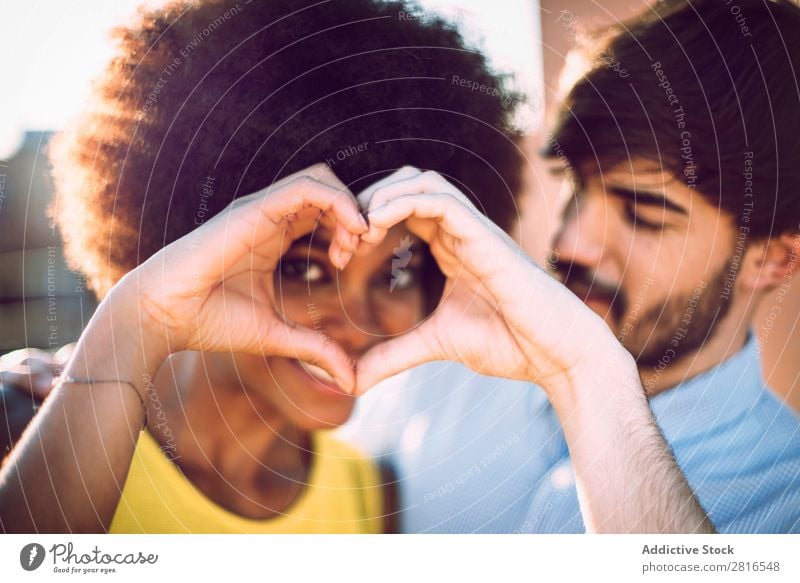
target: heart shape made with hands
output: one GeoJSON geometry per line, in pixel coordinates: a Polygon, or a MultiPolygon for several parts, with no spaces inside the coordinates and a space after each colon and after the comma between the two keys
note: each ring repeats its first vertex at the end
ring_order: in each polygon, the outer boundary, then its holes
{"type": "MultiPolygon", "coordinates": [[[[392,255],[392,280],[387,283],[386,294],[392,293],[402,271],[411,259],[411,251],[416,251],[417,243],[408,236],[408,229],[395,233],[393,228],[406,222],[401,221],[384,229],[368,243],[359,237],[351,238],[343,243],[342,229],[333,216],[322,213],[317,215],[311,214],[305,217],[292,216],[298,236],[311,235],[312,240],[331,241],[327,251],[329,262],[343,274],[348,271],[351,260],[356,256],[361,257],[377,251],[381,257],[392,255]]],[[[341,360],[348,338],[341,338],[342,346],[337,341],[337,332],[346,320],[350,326],[358,327],[346,313],[347,309],[343,302],[339,307],[342,315],[330,314],[336,307],[329,304],[328,318],[308,307],[328,303],[330,298],[315,298],[314,283],[297,283],[289,279],[283,280],[283,270],[275,275],[275,288],[280,297],[278,302],[283,308],[281,315],[288,323],[293,315],[298,317],[297,323],[291,323],[296,332],[313,329],[324,344],[323,356],[341,360]]],[[[328,168],[324,167],[315,171],[315,178],[342,190],[364,217],[369,209],[369,202],[373,194],[384,185],[418,174],[416,170],[404,169],[372,185],[355,198],[328,168]]],[[[388,326],[390,330],[380,330],[389,338],[381,343],[393,340],[419,324],[420,314],[411,305],[407,311],[404,306],[398,309],[405,314],[388,326]]],[[[335,383],[347,392],[357,392],[357,385],[345,386],[330,374],[330,366],[310,363],[299,354],[294,357],[312,377],[325,384],[335,383]]],[[[314,261],[310,249],[316,245],[309,244],[309,255],[286,252],[282,260],[306,262],[314,261]]],[[[353,369],[355,382],[356,370],[360,367],[362,371],[367,370],[358,356],[348,351],[346,360],[353,369]]],[[[394,318],[395,312],[388,304],[385,308],[388,312],[374,317],[383,320],[394,318]]],[[[380,369],[379,363],[372,363],[380,369]]],[[[319,291],[323,294],[331,292],[319,291]]]]}
{"type": "MultiPolygon", "coordinates": [[[[329,252],[333,263],[343,269],[354,255],[366,255],[383,243],[391,229],[401,224],[426,244],[445,278],[443,294],[432,314],[407,331],[374,345],[356,359],[354,393],[360,395],[382,380],[428,361],[446,360],[459,362],[478,372],[515,378],[530,378],[525,354],[529,347],[522,348],[499,306],[498,295],[505,295],[513,280],[505,271],[523,253],[510,237],[475,208],[465,195],[435,172],[423,172],[413,167],[405,167],[368,188],[357,196],[358,205],[367,218],[368,229],[357,237],[357,246],[345,244],[329,252]]],[[[518,294],[513,303],[527,312],[528,300],[518,294]]]]}
{"type": "MultiPolygon", "coordinates": [[[[522,378],[515,368],[525,360],[498,308],[497,295],[514,283],[498,272],[519,258],[520,250],[506,234],[479,212],[462,193],[435,172],[423,172],[407,166],[354,197],[326,165],[318,165],[289,177],[260,192],[237,199],[228,208],[185,237],[168,246],[135,270],[139,301],[152,323],[150,330],[167,329],[168,334],[154,332],[152,338],[162,340],[176,350],[243,352],[292,358],[325,370],[343,390],[360,394],[387,377],[432,360],[458,361],[481,373],[491,352],[491,367],[485,373],[522,378]],[[425,242],[446,279],[443,296],[433,314],[404,333],[374,345],[354,362],[343,348],[320,331],[292,322],[279,308],[274,284],[277,267],[293,242],[323,225],[332,233],[328,254],[332,264],[343,270],[355,254],[367,254],[384,241],[389,230],[400,223],[425,242]],[[485,282],[494,283],[494,290],[484,287],[485,282]],[[198,242],[204,246],[204,253],[198,253],[198,242]]],[[[528,300],[520,297],[512,303],[518,307],[528,300]]]]}
{"type": "Polygon", "coordinates": [[[382,241],[390,228],[402,222],[414,234],[426,243],[445,279],[443,294],[433,314],[409,332],[372,347],[358,362],[356,373],[356,393],[361,394],[382,379],[429,361],[440,360],[457,362],[480,374],[537,383],[553,396],[565,389],[569,391],[576,376],[593,377],[600,361],[606,370],[624,374],[631,369],[631,355],[618,344],[615,335],[602,318],[528,256],[510,236],[477,209],[462,192],[436,172],[422,172],[414,168],[404,168],[359,196],[359,204],[367,210],[368,230],[360,236],[359,253],[382,241]],[[594,343],[610,351],[586,349],[594,343]]]}

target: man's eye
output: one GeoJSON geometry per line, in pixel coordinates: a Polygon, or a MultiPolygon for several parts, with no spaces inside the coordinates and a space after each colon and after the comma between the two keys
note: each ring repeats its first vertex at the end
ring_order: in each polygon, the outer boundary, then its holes
{"type": "Polygon", "coordinates": [[[288,259],[284,258],[280,263],[279,272],[281,277],[293,281],[308,283],[324,283],[330,279],[327,270],[317,262],[306,258],[300,259],[288,259]]]}
{"type": "Polygon", "coordinates": [[[624,210],[626,219],[632,226],[646,230],[655,231],[660,231],[664,229],[665,225],[661,223],[654,222],[644,219],[637,215],[635,208],[635,203],[629,202],[624,203],[624,210]]]}

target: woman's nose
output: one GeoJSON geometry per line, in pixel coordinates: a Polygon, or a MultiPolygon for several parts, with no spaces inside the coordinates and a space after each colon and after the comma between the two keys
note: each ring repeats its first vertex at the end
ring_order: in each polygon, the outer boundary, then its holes
{"type": "Polygon", "coordinates": [[[359,357],[371,347],[379,342],[385,334],[381,327],[375,310],[371,308],[365,293],[359,297],[345,298],[340,298],[341,303],[330,310],[323,316],[322,322],[329,337],[340,345],[353,358],[359,357]]]}

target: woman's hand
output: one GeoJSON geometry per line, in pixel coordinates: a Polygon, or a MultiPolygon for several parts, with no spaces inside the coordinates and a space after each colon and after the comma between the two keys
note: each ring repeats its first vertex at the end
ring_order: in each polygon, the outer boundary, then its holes
{"type": "Polygon", "coordinates": [[[274,300],[273,274],[280,258],[295,238],[311,231],[318,221],[334,231],[329,251],[333,263],[343,268],[365,229],[355,199],[325,166],[316,166],[269,188],[234,202],[230,207],[188,235],[167,246],[123,278],[104,299],[86,327],[64,372],[70,379],[57,386],[10,455],[0,474],[0,522],[6,530],[25,532],[94,532],[107,530],[117,507],[145,415],[140,405],[149,400],[146,386],[170,353],[185,350],[252,352],[298,357],[328,370],[345,389],[354,386],[354,372],[342,350],[325,338],[281,319],[274,300]],[[93,378],[94,383],[82,382],[85,377],[93,378]]]}
{"type": "Polygon", "coordinates": [[[392,226],[404,221],[409,229],[426,242],[446,278],[445,288],[439,306],[430,318],[409,333],[376,346],[361,359],[357,371],[357,392],[362,393],[380,380],[427,361],[448,360],[460,362],[481,374],[537,382],[551,394],[570,384],[578,373],[592,372],[599,359],[613,354],[622,363],[632,364],[630,359],[602,320],[565,287],[528,258],[509,236],[476,209],[467,197],[437,173],[405,168],[359,196],[360,205],[366,208],[370,229],[363,237],[361,253],[380,242],[392,226]]]}
{"type": "Polygon", "coordinates": [[[278,312],[272,277],[281,257],[297,238],[308,234],[321,223],[333,232],[329,253],[333,263],[343,269],[366,229],[355,199],[326,165],[319,165],[291,176],[262,191],[237,199],[229,207],[195,230],[164,248],[126,276],[117,286],[125,289],[114,294],[137,301],[138,317],[147,342],[163,345],[165,354],[184,350],[237,352],[289,356],[320,366],[334,376],[343,387],[353,387],[354,373],[346,355],[340,348],[316,332],[285,320],[278,312]]]}

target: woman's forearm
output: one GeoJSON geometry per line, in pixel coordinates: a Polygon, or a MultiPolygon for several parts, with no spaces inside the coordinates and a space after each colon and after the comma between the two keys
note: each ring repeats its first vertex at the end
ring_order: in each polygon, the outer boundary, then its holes
{"type": "Polygon", "coordinates": [[[0,475],[0,521],[5,532],[87,532],[107,530],[119,500],[145,416],[140,397],[144,397],[144,375],[154,376],[167,354],[159,344],[141,334],[135,298],[116,288],[100,306],[84,332],[64,373],[65,377],[101,380],[119,379],[133,383],[136,389],[127,383],[65,384],[57,386],[5,462],[0,475]]]}

